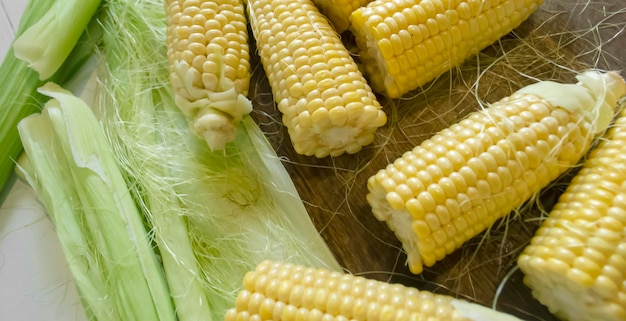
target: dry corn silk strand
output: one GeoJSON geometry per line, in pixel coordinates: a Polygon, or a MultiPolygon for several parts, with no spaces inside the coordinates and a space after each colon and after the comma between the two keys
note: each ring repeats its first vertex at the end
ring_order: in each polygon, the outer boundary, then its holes
{"type": "MultiPolygon", "coordinates": [[[[376,95],[387,115],[387,124],[377,130],[374,141],[355,154],[320,158],[300,155],[293,150],[288,133],[282,122],[282,115],[275,107],[270,86],[255,50],[251,50],[252,76],[249,93],[254,105],[252,115],[284,161],[317,228],[344,268],[351,273],[374,279],[399,283],[438,293],[464,298],[514,314],[526,320],[558,320],[533,298],[522,282],[522,274],[515,267],[516,258],[535,232],[542,216],[548,212],[567,185],[577,168],[567,172],[510,215],[498,221],[487,231],[471,239],[454,252],[416,276],[409,271],[401,244],[385,223],[377,220],[366,200],[368,178],[434,134],[461,120],[470,113],[510,95],[520,88],[541,80],[575,83],[574,75],[586,69],[620,70],[623,78],[626,62],[620,56],[626,24],[625,1],[608,3],[546,0],[531,16],[512,32],[443,75],[398,99],[387,99],[381,95],[376,95]]],[[[346,47],[355,48],[354,37],[347,31],[341,34],[346,47]]]]}

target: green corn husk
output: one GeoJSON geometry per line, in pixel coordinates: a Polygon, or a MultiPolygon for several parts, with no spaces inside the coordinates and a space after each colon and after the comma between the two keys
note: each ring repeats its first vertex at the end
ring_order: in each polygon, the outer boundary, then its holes
{"type": "Polygon", "coordinates": [[[70,54],[100,5],[101,0],[64,0],[62,1],[53,1],[48,11],[14,40],[13,47],[15,56],[27,62],[30,68],[37,71],[40,80],[46,80],[55,74],[70,54]]]}
{"type": "Polygon", "coordinates": [[[41,93],[51,97],[41,113],[30,115],[20,122],[18,127],[25,151],[20,163],[23,176],[36,192],[55,225],[58,237],[87,315],[93,320],[176,320],[174,311],[160,263],[157,258],[144,225],[142,214],[135,205],[101,128],[91,109],[80,99],[53,83],[49,83],[39,89],[41,93]]]}
{"type": "MultiPolygon", "coordinates": [[[[99,79],[96,108],[108,140],[98,142],[99,125],[87,116],[85,111],[63,110],[64,104],[49,103],[43,114],[30,116],[20,124],[22,138],[27,149],[22,164],[23,174],[52,216],[86,310],[91,320],[156,320],[174,318],[169,312],[175,311],[177,320],[200,320],[221,319],[227,309],[233,305],[244,274],[263,260],[277,260],[337,270],[341,268],[313,225],[286,170],[259,128],[249,116],[244,119],[235,141],[223,151],[213,152],[189,130],[187,120],[176,107],[170,87],[165,46],[165,14],[162,2],[147,0],[112,0],[106,4],[106,14],[96,25],[104,27],[102,49],[97,60],[99,79]],[[108,173],[100,172],[90,164],[108,153],[123,172],[118,176],[109,162],[108,173]],[[143,241],[155,241],[165,277],[154,270],[154,251],[143,241]],[[131,212],[136,203],[146,220],[147,233],[131,212]],[[115,268],[120,264],[129,266],[123,273],[115,268]],[[130,202],[125,186],[129,188],[134,203],[130,202]],[[116,181],[115,187],[107,191],[111,181],[116,181]],[[130,235],[120,232],[125,225],[130,235]],[[162,295],[166,285],[169,297],[162,295]],[[125,185],[119,184],[120,177],[126,180],[125,185]],[[95,226],[110,226],[99,231],[95,226]]],[[[70,96],[45,87],[43,91],[60,101],[70,96]]]]}
{"type": "Polygon", "coordinates": [[[235,140],[222,151],[211,152],[204,142],[191,133],[187,120],[176,106],[170,86],[165,43],[165,12],[162,1],[148,0],[112,0],[107,3],[107,15],[103,22],[104,42],[99,80],[101,84],[97,109],[118,161],[125,171],[129,186],[153,228],[152,234],[159,249],[180,320],[221,320],[227,309],[233,305],[244,274],[263,260],[270,259],[340,270],[339,265],[313,225],[286,170],[259,128],[250,117],[244,118],[235,140]]]}
{"type": "Polygon", "coordinates": [[[61,0],[54,1],[46,0],[29,0],[20,21],[14,42],[0,65],[0,100],[0,155],[0,203],[5,197],[13,181],[13,173],[15,163],[23,149],[17,130],[17,123],[28,115],[40,111],[41,107],[47,99],[36,90],[47,81],[51,81],[63,85],[86,63],[93,52],[94,44],[98,41],[100,34],[99,26],[92,21],[89,25],[84,24],[94,15],[93,11],[83,12],[86,8],[82,6],[74,7],[61,0]],[[54,64],[58,70],[45,81],[40,80],[38,72],[31,68],[27,62],[16,57],[14,43],[21,38],[23,42],[34,41],[40,44],[51,44],[53,48],[62,49],[70,54],[66,60],[67,53],[61,56],[46,57],[49,63],[54,64]],[[72,32],[55,32],[55,38],[39,40],[32,39],[28,34],[32,32],[30,28],[40,22],[46,16],[50,16],[52,7],[61,7],[71,16],[78,16],[83,17],[80,24],[76,24],[75,19],[69,19],[72,26],[68,27],[62,19],[52,19],[51,29],[60,30],[56,25],[63,25],[62,31],[66,28],[72,32]],[[83,31],[87,25],[87,32],[83,31]]]}
{"type": "MultiPolygon", "coordinates": [[[[13,48],[11,45],[0,66],[0,80],[0,146],[0,187],[3,188],[10,178],[14,168],[14,164],[22,150],[22,148],[17,129],[18,122],[26,116],[38,111],[39,107],[45,99],[35,90],[44,83],[38,79],[38,73],[28,67],[27,63],[15,57],[13,48]]],[[[54,1],[42,0],[29,0],[20,21],[16,35],[20,35],[43,16],[52,5],[54,1]]],[[[5,196],[4,194],[0,199],[1,202],[5,196]]]]}

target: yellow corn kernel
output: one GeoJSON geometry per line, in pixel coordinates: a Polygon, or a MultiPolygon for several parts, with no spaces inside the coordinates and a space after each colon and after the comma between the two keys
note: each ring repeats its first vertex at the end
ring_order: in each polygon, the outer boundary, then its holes
{"type": "Polygon", "coordinates": [[[463,120],[423,142],[368,180],[369,193],[367,199],[375,216],[386,223],[401,241],[408,256],[408,266],[413,273],[421,273],[424,265],[430,266],[519,206],[565,171],[575,165],[588,149],[596,136],[604,131],[612,119],[616,103],[624,84],[623,79],[615,72],[603,73],[591,71],[578,74],[578,84],[560,84],[552,82],[541,82],[528,86],[480,111],[476,111],[463,120]],[[410,194],[394,173],[405,172],[408,167],[420,184],[412,184],[421,187],[410,194]],[[448,155],[455,155],[453,159],[447,159],[448,155]]]}
{"type": "Polygon", "coordinates": [[[313,2],[317,7],[321,13],[325,15],[337,32],[340,33],[348,29],[349,23],[349,17],[352,12],[357,9],[368,4],[371,0],[313,0],[313,2]]]}
{"type": "Polygon", "coordinates": [[[248,320],[264,321],[275,320],[325,320],[329,321],[366,320],[392,321],[397,320],[436,320],[459,321],[484,320],[519,321],[517,318],[476,304],[437,294],[397,284],[392,284],[352,275],[288,263],[264,261],[245,275],[242,288],[233,307],[226,312],[225,321],[248,320]],[[274,291],[271,287],[279,287],[279,292],[274,291]]]}
{"type": "Polygon", "coordinates": [[[167,53],[170,66],[170,81],[174,91],[176,104],[190,120],[191,130],[199,137],[204,138],[212,150],[222,150],[228,142],[235,138],[236,128],[242,118],[251,112],[252,104],[246,97],[250,80],[247,23],[244,6],[239,0],[202,1],[198,0],[166,0],[165,7],[167,18],[167,53]]]}
{"type": "Polygon", "coordinates": [[[350,17],[350,29],[355,36],[363,69],[374,91],[382,93],[391,98],[396,98],[427,83],[491,44],[518,26],[533,13],[544,0],[498,0],[488,1],[470,0],[466,1],[422,0],[377,0],[353,12],[350,17]]]}
{"type": "Polygon", "coordinates": [[[283,123],[288,129],[293,146],[298,153],[315,157],[336,156],[346,153],[354,154],[373,141],[375,130],[386,123],[386,115],[356,64],[327,20],[318,10],[310,0],[249,0],[247,7],[252,29],[257,45],[261,61],[271,85],[273,96],[278,108],[283,115],[283,123]]]}
{"type": "Polygon", "coordinates": [[[595,149],[587,157],[582,168],[573,179],[535,235],[518,259],[518,265],[525,276],[524,281],[532,291],[534,297],[549,308],[552,313],[564,319],[572,321],[595,320],[617,321],[626,319],[626,181],[623,176],[626,171],[626,110],[624,110],[595,149]]]}

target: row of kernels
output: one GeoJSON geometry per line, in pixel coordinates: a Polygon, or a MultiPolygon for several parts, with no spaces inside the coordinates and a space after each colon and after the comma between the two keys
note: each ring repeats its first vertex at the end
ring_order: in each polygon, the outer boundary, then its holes
{"type": "MultiPolygon", "coordinates": [[[[504,188],[504,184],[512,184],[513,180],[526,169],[520,168],[520,163],[509,158],[504,151],[493,149],[488,153],[484,153],[470,160],[465,170],[461,169],[458,173],[464,173],[462,180],[471,183],[467,185],[477,186],[468,189],[468,198],[473,202],[475,207],[485,211],[486,216],[494,219],[498,218],[497,209],[520,203],[530,196],[527,185],[540,184],[544,185],[559,175],[562,168],[552,163],[526,161],[527,165],[532,164],[539,173],[526,173],[523,184],[516,184],[519,188],[508,186],[504,188]],[[484,199],[481,195],[489,195],[494,193],[493,200],[484,199]],[[499,175],[494,174],[494,169],[499,175]]],[[[428,197],[420,195],[417,202],[406,202],[407,208],[416,220],[422,220],[426,222],[414,223],[417,234],[421,237],[427,237],[430,232],[434,238],[434,243],[445,247],[448,253],[452,245],[452,238],[459,246],[462,241],[451,227],[446,228],[448,240],[441,231],[436,231],[449,222],[449,214],[437,204],[431,193],[428,197]],[[440,218],[435,214],[431,214],[435,207],[440,218]]],[[[538,148],[525,148],[526,152],[541,154],[542,160],[546,158],[550,149],[547,142],[541,142],[538,148]]],[[[467,224],[462,218],[456,218],[454,224],[461,228],[465,228],[467,224]]],[[[530,126],[540,132],[539,137],[545,136],[546,127],[530,126]]],[[[420,248],[427,252],[432,246],[420,244],[420,248]]],[[[435,257],[442,258],[441,253],[435,253],[435,257]]],[[[471,236],[473,231],[466,231],[467,236],[471,236]]],[[[427,239],[423,243],[433,243],[427,239]]],[[[478,227],[476,232],[480,231],[483,227],[478,227]]],[[[529,122],[531,117],[525,116],[529,122]]],[[[425,253],[426,257],[433,254],[425,253]]],[[[520,154],[527,157],[525,153],[520,154]]]]}
{"type": "MultiPolygon", "coordinates": [[[[263,293],[270,298],[280,300],[288,303],[311,308],[311,298],[323,297],[324,293],[331,295],[335,292],[343,297],[353,297],[352,301],[362,298],[368,301],[375,301],[379,303],[414,311],[415,307],[411,306],[412,301],[407,301],[415,290],[398,284],[389,284],[354,276],[332,272],[322,269],[302,268],[292,264],[287,264],[283,267],[278,263],[263,262],[257,272],[248,273],[244,279],[244,289],[263,293]],[[273,284],[277,282],[287,282],[281,288],[287,291],[279,296],[270,294],[268,284],[273,284]],[[324,290],[321,292],[314,292],[318,290],[324,290]]],[[[326,302],[330,305],[336,300],[323,300],[319,302],[326,302]]],[[[419,296],[433,296],[427,292],[419,296]]],[[[326,309],[334,310],[338,309],[327,306],[326,309]]],[[[317,308],[324,308],[318,304],[317,308]]]]}
{"type": "MultiPolygon", "coordinates": [[[[182,8],[177,0],[169,3],[168,9],[172,14],[168,15],[168,55],[172,61],[184,61],[193,69],[188,73],[192,78],[192,84],[196,87],[213,91],[218,91],[219,81],[219,72],[223,71],[226,78],[233,80],[237,92],[246,93],[248,89],[249,73],[249,53],[247,39],[247,25],[242,6],[239,2],[224,2],[220,4],[210,4],[194,2],[184,4],[182,8]]],[[[200,99],[204,97],[185,97],[190,100],[200,99]]],[[[175,88],[183,86],[175,83],[175,88]]],[[[177,92],[184,93],[179,88],[177,92]]]]}
{"type": "Polygon", "coordinates": [[[381,2],[373,1],[367,8],[362,8],[351,17],[358,44],[361,49],[366,72],[374,89],[386,93],[391,97],[397,97],[407,91],[415,88],[436,77],[444,71],[463,62],[466,58],[466,54],[449,54],[456,53],[474,52],[488,45],[513,23],[528,15],[529,11],[536,9],[536,3],[522,3],[527,7],[517,7],[521,5],[512,0],[501,3],[486,3],[477,0],[453,2],[422,1],[417,4],[409,3],[381,2]],[[369,47],[375,42],[377,53],[369,47]],[[380,73],[391,75],[390,77],[380,77],[380,73]],[[359,30],[366,27],[369,31],[359,30]]]}
{"type": "Polygon", "coordinates": [[[286,303],[268,298],[259,293],[251,293],[244,290],[239,293],[236,302],[236,308],[228,310],[225,316],[225,320],[230,321],[249,321],[280,320],[286,321],[291,320],[308,320],[331,321],[344,321],[351,320],[341,315],[334,315],[323,312],[318,309],[309,309],[286,303]]]}
{"type": "Polygon", "coordinates": [[[420,317],[434,317],[450,320],[458,320],[461,316],[452,308],[451,298],[394,284],[387,283],[344,274],[332,273],[319,273],[324,271],[286,264],[284,271],[280,264],[267,261],[260,264],[258,270],[248,273],[244,279],[244,288],[237,297],[235,308],[227,312],[226,320],[246,320],[256,318],[262,320],[281,320],[292,319],[294,313],[302,313],[301,317],[308,317],[307,313],[314,313],[319,321],[323,314],[327,319],[332,320],[339,314],[343,320],[352,319],[391,320],[420,317]],[[284,293],[279,297],[268,296],[267,289],[258,283],[268,284],[274,282],[284,282],[284,293]],[[324,287],[325,281],[339,280],[340,284],[329,288],[324,287]],[[304,287],[304,283],[311,285],[320,283],[319,287],[304,287]],[[263,281],[262,274],[273,281],[263,281]],[[305,281],[307,277],[314,280],[305,281]]]}
{"type": "MultiPolygon", "coordinates": [[[[590,238],[588,243],[575,245],[565,244],[553,238],[539,238],[541,245],[531,245],[527,251],[532,254],[531,260],[534,268],[538,268],[542,270],[565,275],[574,283],[589,287],[594,287],[594,291],[598,291],[613,298],[616,291],[624,291],[624,273],[621,269],[626,262],[625,256],[621,255],[610,254],[610,261],[606,255],[611,251],[611,244],[599,238],[590,238]]],[[[524,265],[525,257],[521,260],[524,265]]]]}
{"type": "MultiPolygon", "coordinates": [[[[508,163],[511,151],[507,141],[502,140],[503,134],[494,127],[487,128],[486,133],[478,134],[478,138],[472,138],[479,129],[481,123],[474,123],[467,119],[438,135],[427,141],[421,146],[416,147],[411,154],[406,154],[383,172],[378,173],[379,180],[384,179],[385,174],[393,179],[394,183],[387,184],[390,188],[398,184],[402,191],[398,191],[404,200],[408,194],[407,187],[413,186],[413,190],[416,195],[429,185],[454,171],[465,173],[464,177],[471,184],[475,184],[476,178],[486,178],[492,188],[496,191],[502,190],[497,185],[502,185],[495,181],[493,173],[490,178],[488,172],[498,172],[504,175],[503,177],[507,183],[521,173],[513,163],[508,163]],[[408,166],[407,155],[421,155],[420,161],[425,160],[427,164],[435,164],[438,166],[427,166],[425,172],[423,166],[408,166]],[[453,135],[447,133],[460,133],[464,131],[469,131],[465,136],[461,135],[460,141],[466,140],[471,147],[466,149],[466,144],[459,144],[457,140],[450,138],[446,140],[443,136],[449,137],[453,135]],[[417,184],[414,179],[410,186],[405,185],[406,178],[413,175],[419,177],[424,184],[417,184]],[[488,147],[486,152],[482,152],[484,144],[494,144],[488,137],[492,137],[498,140],[497,145],[488,147]],[[446,148],[456,145],[456,150],[445,152],[446,148]],[[464,169],[460,168],[465,161],[470,167],[464,169]],[[399,168],[406,175],[400,175],[394,168],[399,168]],[[475,159],[472,151],[481,153],[475,159]],[[477,127],[473,131],[463,125],[470,127],[477,127]],[[433,151],[428,151],[424,147],[431,147],[433,151]],[[452,156],[449,160],[441,155],[452,156]],[[442,145],[435,145],[436,141],[442,145]],[[478,141],[482,138],[482,144],[478,141]],[[508,164],[508,167],[501,167],[508,164]],[[418,173],[417,168],[421,168],[418,173]]],[[[541,160],[546,158],[556,143],[553,138],[551,143],[540,140],[536,147],[527,147],[530,141],[541,138],[546,138],[548,128],[540,123],[531,123],[530,128],[524,128],[519,132],[527,139],[518,139],[517,148],[522,148],[524,152],[517,154],[524,169],[531,168],[536,168],[541,160]]],[[[526,116],[525,124],[536,119],[526,116]]],[[[533,109],[541,109],[535,105],[533,109]]],[[[550,128],[554,132],[554,127],[550,128]]],[[[477,118],[473,116],[469,118],[477,118]]]]}
{"type": "MultiPolygon", "coordinates": [[[[522,267],[541,268],[541,271],[550,271],[566,276],[570,281],[567,286],[584,286],[604,298],[613,298],[614,302],[604,301],[607,310],[622,306],[621,310],[613,311],[615,316],[626,313],[623,308],[626,302],[626,248],[623,241],[626,218],[626,203],[621,201],[626,198],[622,192],[626,187],[622,180],[617,179],[623,171],[620,164],[611,161],[603,155],[624,152],[623,141],[608,140],[602,142],[603,146],[593,151],[586,164],[575,177],[552,211],[549,218],[541,226],[531,244],[519,260],[522,267]],[[552,262],[550,266],[544,262],[552,262]]],[[[620,127],[614,127],[614,133],[619,135],[620,127]]]]}
{"type": "Polygon", "coordinates": [[[341,321],[366,319],[371,320],[401,320],[425,316],[442,317],[451,320],[456,320],[460,319],[455,311],[436,307],[448,303],[438,298],[428,298],[416,297],[415,306],[424,312],[420,313],[410,313],[403,309],[397,309],[387,305],[358,299],[354,300],[350,297],[342,297],[337,299],[333,312],[326,311],[315,308],[308,308],[264,298],[257,293],[250,294],[243,291],[238,297],[237,302],[241,308],[228,310],[225,320],[230,321],[259,320],[298,320],[341,321]]]}

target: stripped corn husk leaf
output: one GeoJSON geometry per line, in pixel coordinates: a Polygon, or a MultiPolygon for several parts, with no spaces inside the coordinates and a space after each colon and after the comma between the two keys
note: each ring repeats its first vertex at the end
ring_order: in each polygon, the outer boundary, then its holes
{"type": "Polygon", "coordinates": [[[177,321],[175,310],[170,297],[171,293],[163,274],[161,262],[155,251],[143,217],[130,193],[121,169],[99,123],[91,108],[81,99],[54,83],[46,83],[38,92],[50,97],[41,112],[27,116],[17,125],[25,151],[20,160],[18,169],[21,175],[35,191],[55,225],[56,233],[86,313],[91,320],[138,320],[177,321]]]}
{"type": "Polygon", "coordinates": [[[106,16],[103,22],[102,64],[98,79],[100,86],[95,106],[106,134],[128,181],[130,190],[150,226],[150,233],[161,259],[178,320],[220,320],[234,302],[241,278],[262,260],[269,259],[325,266],[331,269],[341,269],[316,229],[286,169],[259,127],[251,117],[244,117],[237,131],[236,139],[219,152],[212,152],[188,130],[188,120],[175,104],[174,93],[171,88],[168,59],[166,55],[166,15],[161,1],[119,0],[108,3],[106,16]]]}

